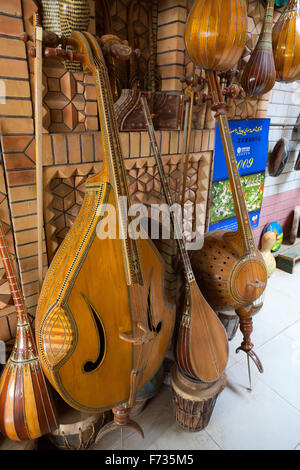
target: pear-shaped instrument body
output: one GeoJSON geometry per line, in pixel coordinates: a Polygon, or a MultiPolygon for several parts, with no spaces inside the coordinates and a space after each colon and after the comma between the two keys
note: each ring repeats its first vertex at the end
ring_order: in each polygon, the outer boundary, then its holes
{"type": "Polygon", "coordinates": [[[273,29],[273,48],[277,78],[278,81],[291,82],[300,79],[300,0],[291,0],[288,4],[276,23],[273,29]]]}
{"type": "Polygon", "coordinates": [[[241,79],[241,84],[245,92],[249,95],[262,95],[267,93],[272,89],[275,84],[276,78],[276,72],[272,47],[272,33],[274,10],[274,0],[268,0],[268,3],[265,15],[264,22],[260,36],[255,48],[249,60],[244,69],[241,79]]]}
{"type": "Polygon", "coordinates": [[[191,10],[187,21],[185,35],[185,46],[188,54],[194,64],[208,70],[226,71],[233,67],[239,60],[244,49],[247,29],[247,12],[245,0],[198,0],[194,4],[191,10]]]}

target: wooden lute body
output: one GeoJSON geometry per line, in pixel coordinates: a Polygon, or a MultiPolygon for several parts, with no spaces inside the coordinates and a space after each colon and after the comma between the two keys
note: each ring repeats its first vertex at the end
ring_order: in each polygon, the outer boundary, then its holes
{"type": "MultiPolygon", "coordinates": [[[[226,333],[224,327],[211,307],[206,301],[197,284],[194,275],[181,233],[180,224],[174,213],[170,210],[170,217],[182,265],[185,284],[185,295],[183,312],[180,323],[177,341],[176,350],[177,362],[180,369],[185,375],[195,380],[205,382],[214,382],[219,379],[225,369],[228,359],[228,342],[226,333]]],[[[173,202],[155,135],[154,128],[151,120],[150,113],[145,97],[141,99],[151,143],[153,149],[164,194],[169,208],[173,207],[173,202]]]]}
{"type": "Polygon", "coordinates": [[[0,383],[0,430],[2,434],[16,441],[36,439],[50,432],[58,427],[55,409],[49,385],[46,381],[38,355],[34,337],[26,310],[23,296],[8,250],[3,228],[0,223],[0,249],[1,257],[16,309],[17,319],[17,327],[15,343],[11,354],[1,376],[0,383]]]}
{"type": "Polygon", "coordinates": [[[238,231],[217,231],[207,234],[202,249],[198,252],[192,253],[191,261],[197,281],[207,299],[215,309],[226,310],[250,305],[261,296],[265,289],[267,281],[267,273],[263,257],[255,245],[245,200],[238,171],[226,113],[226,109],[218,79],[214,72],[207,72],[209,87],[217,115],[225,156],[238,224],[238,231]]]}
{"type": "Polygon", "coordinates": [[[132,407],[137,392],[151,379],[160,366],[172,335],[174,319],[174,307],[167,302],[164,296],[163,276],[163,262],[151,241],[146,239],[133,240],[127,236],[127,216],[121,201],[121,196],[129,198],[112,97],[107,71],[101,50],[95,38],[87,33],[72,32],[71,40],[77,44],[77,51],[85,57],[84,69],[94,74],[96,86],[103,141],[104,155],[103,170],[89,180],[86,186],[86,195],[79,215],[54,257],[43,285],[36,316],[36,326],[39,354],[45,371],[51,383],[67,403],[79,410],[88,412],[103,411],[124,403],[132,407]],[[99,233],[107,231],[106,211],[115,211],[118,215],[115,238],[101,237],[99,233]]]}

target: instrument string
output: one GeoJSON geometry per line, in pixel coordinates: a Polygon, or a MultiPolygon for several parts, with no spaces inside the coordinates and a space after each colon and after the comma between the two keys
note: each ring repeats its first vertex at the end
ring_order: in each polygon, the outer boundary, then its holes
{"type": "MultiPolygon", "coordinates": [[[[114,152],[114,159],[117,169],[119,178],[122,177],[122,184],[118,186],[119,192],[123,185],[123,191],[127,197],[129,208],[130,206],[130,198],[126,181],[125,171],[122,161],[122,152],[120,142],[118,136],[117,124],[113,110],[113,102],[110,89],[109,78],[106,69],[96,55],[93,54],[96,67],[103,79],[105,87],[106,97],[108,101],[106,104],[106,110],[110,112],[110,122],[113,128],[113,135],[110,134],[110,140],[115,144],[112,147],[112,152],[114,152]],[[118,154],[118,162],[116,159],[118,154]]],[[[132,338],[145,334],[148,326],[145,320],[145,312],[148,318],[151,316],[149,310],[149,304],[145,305],[145,285],[134,284],[130,289],[131,292],[130,299],[132,306],[132,312],[136,315],[133,324],[132,338]],[[139,329],[139,323],[145,330],[146,331],[139,329]]],[[[150,341],[152,344],[150,351],[147,351],[148,347],[147,343],[136,344],[132,343],[134,360],[133,368],[140,375],[147,368],[153,345],[153,341],[150,341]]],[[[138,248],[135,240],[131,240],[129,245],[133,246],[140,265],[142,261],[140,256],[138,254],[138,248]]],[[[140,381],[141,376],[136,379],[140,381]]],[[[127,232],[126,236],[131,235],[127,232]]],[[[123,217],[121,213],[119,217],[123,217]]],[[[139,266],[140,272],[141,270],[141,266],[139,266]]],[[[138,389],[138,384],[135,385],[138,389]]]]}

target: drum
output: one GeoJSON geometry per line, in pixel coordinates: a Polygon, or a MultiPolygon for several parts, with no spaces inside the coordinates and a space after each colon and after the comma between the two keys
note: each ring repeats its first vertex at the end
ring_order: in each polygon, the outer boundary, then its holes
{"type": "Polygon", "coordinates": [[[204,429],[208,425],[218,396],[224,389],[226,385],[226,375],[224,374],[215,382],[213,384],[196,382],[188,378],[181,373],[176,365],[174,365],[171,372],[171,383],[173,399],[173,403],[175,414],[177,424],[188,432],[196,432],[204,429]]]}
{"type": "Polygon", "coordinates": [[[47,436],[51,443],[57,448],[61,450],[81,450],[88,449],[93,444],[100,429],[103,426],[107,419],[107,413],[98,413],[90,414],[81,412],[74,409],[65,403],[57,402],[58,419],[60,424],[58,428],[47,436]]]}
{"type": "Polygon", "coordinates": [[[239,319],[238,315],[234,313],[234,310],[231,314],[231,312],[218,312],[218,316],[224,327],[226,331],[229,342],[233,339],[237,331],[239,324],[239,319]]]}

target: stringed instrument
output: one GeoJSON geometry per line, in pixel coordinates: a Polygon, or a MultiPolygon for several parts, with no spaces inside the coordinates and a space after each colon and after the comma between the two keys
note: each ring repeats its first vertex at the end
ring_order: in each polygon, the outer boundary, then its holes
{"type": "MultiPolygon", "coordinates": [[[[179,328],[176,350],[177,362],[181,371],[187,376],[195,380],[205,382],[214,382],[219,379],[226,367],[228,359],[228,343],[226,331],[215,313],[206,301],[198,287],[195,278],[185,246],[179,222],[174,212],[170,210],[170,217],[182,265],[185,282],[185,296],[183,313],[179,328]]],[[[154,128],[146,98],[142,95],[141,100],[151,144],[154,154],[163,190],[165,198],[170,209],[174,205],[170,189],[164,169],[155,134],[154,128]]]]}
{"type": "Polygon", "coordinates": [[[52,398],[50,389],[43,372],[37,353],[34,337],[26,310],[24,300],[9,253],[2,224],[0,222],[0,253],[9,286],[12,294],[17,316],[17,326],[15,343],[11,354],[6,364],[0,380],[0,430],[2,434],[16,441],[36,439],[52,431],[58,427],[55,408],[52,398]]]}
{"type": "Polygon", "coordinates": [[[272,44],[272,34],[274,11],[274,0],[268,0],[263,25],[258,41],[254,50],[242,73],[241,80],[241,84],[245,92],[249,95],[262,95],[267,93],[274,87],[276,80],[276,72],[272,44]]]}
{"type": "Polygon", "coordinates": [[[278,81],[291,82],[300,79],[300,0],[290,0],[274,26],[273,31],[273,48],[276,71],[278,81]]]}
{"type": "MultiPolygon", "coordinates": [[[[199,251],[192,252],[191,261],[197,282],[206,299],[215,310],[224,310],[234,308],[240,317],[240,326],[244,334],[252,326],[249,319],[253,311],[246,308],[262,295],[265,289],[267,281],[267,273],[265,263],[255,244],[239,175],[226,112],[226,106],[216,70],[220,70],[224,72],[238,60],[243,50],[243,42],[246,36],[246,5],[244,0],[234,1],[212,1],[198,0],[191,11],[187,23],[185,39],[187,53],[196,65],[206,69],[206,78],[208,83],[209,95],[221,135],[238,224],[238,231],[216,231],[205,236],[203,248],[199,251]]],[[[249,354],[253,346],[248,336],[241,348],[249,354]]]]}
{"type": "Polygon", "coordinates": [[[124,405],[118,412],[123,417],[124,409],[133,407],[137,392],[152,378],[161,365],[173,332],[174,316],[174,306],[169,304],[164,295],[164,264],[159,254],[150,239],[130,237],[130,219],[127,215],[127,200],[130,208],[130,200],[114,109],[113,99],[107,69],[99,42],[92,34],[73,31],[69,42],[76,51],[76,59],[81,56],[84,72],[94,75],[102,133],[104,160],[102,170],[87,181],[85,198],[79,214],[53,259],[44,282],[36,313],[36,334],[40,358],[45,372],[53,386],[67,403],[78,410],[86,412],[102,411],[124,405]],[[117,214],[115,235],[108,233],[108,214],[117,214]]]}

